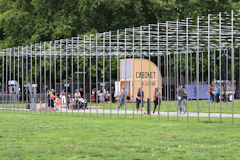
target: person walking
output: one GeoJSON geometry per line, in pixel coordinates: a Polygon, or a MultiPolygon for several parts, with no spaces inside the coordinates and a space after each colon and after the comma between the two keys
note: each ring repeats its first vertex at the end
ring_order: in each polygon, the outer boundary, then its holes
{"type": "Polygon", "coordinates": [[[142,86],[139,86],[137,93],[136,102],[137,113],[138,113],[140,105],[141,103],[143,113],[146,114],[146,112],[144,110],[144,91],[142,90],[142,86]]]}
{"type": "Polygon", "coordinates": [[[186,108],[187,94],[186,90],[184,89],[182,84],[179,84],[178,91],[178,109],[181,115],[181,113],[182,111],[185,115],[186,111],[186,108]],[[183,106],[182,108],[181,103],[183,100],[183,106]]]}
{"type": "Polygon", "coordinates": [[[161,96],[160,92],[158,88],[155,88],[154,97],[154,108],[153,113],[155,113],[155,111],[158,105],[159,105],[159,109],[160,111],[161,100],[161,96]]]}

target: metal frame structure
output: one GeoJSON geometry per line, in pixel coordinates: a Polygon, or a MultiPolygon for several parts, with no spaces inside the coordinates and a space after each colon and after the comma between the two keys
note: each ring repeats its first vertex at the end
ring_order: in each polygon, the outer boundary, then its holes
{"type": "MultiPolygon", "coordinates": [[[[1,83],[3,89],[7,94],[8,90],[7,84],[9,80],[16,80],[20,82],[21,90],[21,96],[24,97],[24,86],[27,82],[38,84],[38,91],[41,99],[47,101],[46,92],[46,88],[54,88],[58,92],[62,90],[64,83],[69,83],[71,89],[66,88],[67,94],[70,90],[73,97],[74,92],[74,88],[83,88],[84,98],[89,100],[92,89],[94,83],[97,91],[100,86],[100,82],[106,86],[107,80],[111,92],[112,82],[120,80],[119,73],[120,59],[134,58],[149,59],[149,64],[141,64],[141,67],[149,67],[150,72],[150,61],[154,61],[165,79],[163,86],[163,92],[165,95],[164,104],[167,108],[166,115],[169,120],[172,109],[177,107],[173,102],[177,100],[178,94],[174,101],[171,92],[171,86],[174,85],[176,89],[179,84],[191,84],[195,83],[197,86],[197,116],[199,122],[200,114],[200,109],[202,101],[199,98],[199,84],[206,82],[209,88],[213,79],[226,80],[222,75],[224,66],[222,59],[223,53],[226,53],[230,59],[226,58],[227,67],[230,67],[225,74],[232,84],[236,84],[236,79],[240,79],[240,75],[235,74],[240,72],[240,66],[234,66],[237,61],[236,57],[240,57],[239,47],[240,43],[239,13],[235,14],[233,11],[230,13],[220,13],[216,15],[209,14],[207,17],[198,17],[195,19],[188,18],[181,21],[168,21],[164,23],[151,24],[143,26],[87,35],[80,37],[75,37],[34,44],[13,48],[3,49],[0,53],[2,71],[0,71],[2,76],[1,83]],[[113,70],[113,65],[115,65],[116,70],[113,70]],[[174,76],[175,82],[171,81],[174,76]]],[[[109,109],[99,109],[100,106],[106,106],[105,101],[103,105],[93,104],[96,109],[85,111],[85,108],[83,113],[96,113],[96,115],[109,113],[110,117],[114,114],[120,115],[121,111],[113,109],[112,102],[109,109]]],[[[6,96],[2,93],[2,99],[1,104],[3,109],[15,108],[25,103],[23,99],[19,100],[17,104],[8,104],[10,96],[6,96]]],[[[133,103],[125,103],[124,114],[126,118],[128,113],[127,105],[133,105],[132,115],[134,119],[135,108],[133,103]]],[[[187,120],[189,120],[193,100],[189,99],[187,106],[187,120]]],[[[210,94],[208,97],[208,121],[211,120],[210,94]]],[[[222,102],[220,98],[219,118],[222,122],[222,102]]],[[[232,106],[232,121],[234,124],[234,111],[235,105],[233,97],[232,106]]],[[[160,117],[160,104],[158,110],[158,117],[160,117]]],[[[141,109],[141,119],[144,113],[141,109]]],[[[177,120],[180,115],[176,112],[177,120]]],[[[232,93],[236,89],[232,86],[232,93]]],[[[149,92],[152,93],[149,86],[149,92]]],[[[78,110],[78,113],[83,112],[78,110]]],[[[186,89],[188,92],[188,85],[186,89]]],[[[149,85],[151,80],[149,79],[149,85]]]]}

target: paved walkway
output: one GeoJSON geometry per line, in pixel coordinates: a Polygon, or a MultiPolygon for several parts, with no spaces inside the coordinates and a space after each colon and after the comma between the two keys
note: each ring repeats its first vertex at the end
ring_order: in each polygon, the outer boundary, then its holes
{"type": "MultiPolygon", "coordinates": [[[[82,113],[88,113],[109,114],[125,114],[130,115],[135,114],[144,114],[144,113],[140,111],[137,113],[137,111],[135,110],[112,110],[104,109],[106,110],[100,109],[88,109],[82,110],[82,109],[80,110],[67,110],[67,112],[82,113]]],[[[198,113],[194,112],[184,113],[186,114],[180,113],[182,114],[175,112],[159,112],[160,115],[167,116],[167,115],[172,116],[178,116],[176,115],[183,117],[188,117],[186,116],[193,117],[208,117],[209,115],[209,113],[198,113]]],[[[221,116],[224,117],[230,117],[234,116],[236,118],[240,118],[240,114],[236,114],[232,115],[233,114],[222,113],[221,116]]],[[[210,113],[210,117],[220,117],[220,113],[210,113]]],[[[156,116],[158,115],[158,112],[155,112],[154,115],[151,111],[151,115],[156,116]]],[[[29,109],[24,109],[14,108],[17,110],[27,110],[29,109]]],[[[0,107],[0,109],[14,109],[12,108],[4,108],[0,107]]],[[[66,108],[62,109],[62,112],[66,112],[66,108]]],[[[44,110],[43,111],[44,113],[44,110]]]]}
{"type": "MultiPolygon", "coordinates": [[[[137,114],[137,111],[125,110],[112,110],[94,109],[87,109],[85,110],[75,110],[72,112],[88,113],[92,112],[90,113],[107,114],[111,114],[109,113],[116,114],[129,114],[127,115],[137,114]]],[[[178,116],[186,117],[188,115],[190,117],[198,117],[199,114],[199,117],[208,117],[209,115],[209,113],[198,113],[200,114],[193,112],[189,112],[189,113],[182,114],[184,113],[178,113],[178,116]]],[[[167,115],[172,116],[177,116],[177,112],[159,112],[160,115],[167,116],[167,115]]],[[[220,117],[220,113],[210,113],[210,117],[220,117]]],[[[232,117],[232,114],[230,114],[222,113],[221,116],[224,117],[232,117]]],[[[240,114],[234,114],[234,117],[239,118],[240,118],[240,114]]],[[[159,114],[156,112],[153,114],[151,111],[151,115],[156,116],[159,114]]],[[[138,114],[141,114],[141,111],[139,111],[138,114]]],[[[69,111],[67,112],[71,112],[73,111],[69,111]]],[[[143,111],[142,114],[144,114],[143,111]]]]}

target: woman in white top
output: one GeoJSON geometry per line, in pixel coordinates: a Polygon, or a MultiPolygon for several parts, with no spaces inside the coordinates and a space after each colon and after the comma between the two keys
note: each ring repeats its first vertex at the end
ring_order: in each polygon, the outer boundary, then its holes
{"type": "Polygon", "coordinates": [[[61,93],[61,96],[62,104],[66,104],[66,96],[65,89],[63,89],[61,93]]]}
{"type": "Polygon", "coordinates": [[[99,97],[100,103],[103,103],[105,100],[105,95],[106,91],[103,87],[99,89],[101,90],[98,91],[98,95],[99,97]]]}
{"type": "Polygon", "coordinates": [[[79,99],[80,97],[81,99],[81,95],[79,91],[78,90],[77,88],[75,91],[75,96],[74,94],[75,98],[75,103],[76,101],[75,109],[78,109],[79,107],[79,103],[78,105],[79,99]]]}

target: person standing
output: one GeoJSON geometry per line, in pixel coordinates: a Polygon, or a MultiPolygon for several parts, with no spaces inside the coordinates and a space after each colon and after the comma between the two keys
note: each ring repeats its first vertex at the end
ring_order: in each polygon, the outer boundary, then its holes
{"type": "Polygon", "coordinates": [[[210,85],[209,91],[211,103],[213,103],[214,99],[214,97],[212,85],[210,85]]]}
{"type": "Polygon", "coordinates": [[[98,95],[100,103],[103,103],[105,99],[104,92],[104,88],[102,87],[101,86],[98,92],[98,95]]]}
{"type": "Polygon", "coordinates": [[[84,89],[82,88],[80,88],[80,92],[81,98],[84,98],[84,89]]]}
{"type": "Polygon", "coordinates": [[[81,98],[81,95],[79,91],[78,90],[77,88],[75,91],[75,96],[74,94],[75,98],[75,102],[76,106],[75,104],[75,109],[79,109],[79,103],[78,105],[79,101],[79,98],[81,98]]]}
{"type": "Polygon", "coordinates": [[[96,88],[94,88],[92,89],[91,102],[96,103],[98,103],[96,101],[97,95],[96,88]]]}
{"type": "Polygon", "coordinates": [[[61,110],[62,112],[61,108],[62,109],[61,107],[62,103],[62,101],[59,94],[58,94],[55,101],[56,107],[55,106],[56,109],[54,110],[59,111],[61,110]]]}
{"type": "Polygon", "coordinates": [[[105,100],[108,102],[110,102],[111,96],[111,95],[109,91],[107,91],[105,96],[105,100]]]}
{"type": "Polygon", "coordinates": [[[161,96],[160,92],[158,88],[155,88],[154,97],[154,108],[153,113],[155,113],[156,108],[159,104],[159,109],[160,111],[161,100],[161,96]]]}
{"type": "Polygon", "coordinates": [[[217,83],[216,88],[216,101],[217,103],[220,102],[220,93],[221,91],[219,85],[217,83]]]}
{"type": "Polygon", "coordinates": [[[50,107],[53,112],[54,110],[54,101],[55,97],[54,94],[54,90],[52,89],[49,96],[50,103],[50,107]]]}
{"type": "Polygon", "coordinates": [[[67,106],[68,111],[69,109],[70,102],[71,100],[71,95],[69,94],[68,93],[66,102],[67,106]]]}
{"type": "Polygon", "coordinates": [[[61,98],[62,104],[66,104],[66,93],[64,88],[61,93],[61,98]]]}
{"type": "Polygon", "coordinates": [[[233,96],[231,92],[229,95],[229,100],[227,101],[232,102],[233,100],[233,96]]]}
{"type": "Polygon", "coordinates": [[[50,97],[51,91],[49,90],[47,90],[48,103],[48,107],[50,107],[51,103],[50,105],[51,101],[50,103],[50,97]]]}
{"type": "Polygon", "coordinates": [[[138,113],[140,105],[141,103],[143,113],[146,114],[146,112],[144,110],[144,91],[142,90],[142,86],[139,86],[137,93],[136,102],[137,113],[138,113]]]}
{"type": "Polygon", "coordinates": [[[113,104],[115,101],[115,95],[114,97],[115,92],[115,88],[113,87],[112,86],[111,93],[111,99],[113,104]]]}
{"type": "Polygon", "coordinates": [[[187,94],[186,90],[184,89],[182,84],[179,84],[178,93],[178,109],[181,115],[181,112],[184,112],[185,115],[186,112],[186,108],[187,94]],[[182,108],[181,103],[183,100],[183,106],[182,108]]]}

